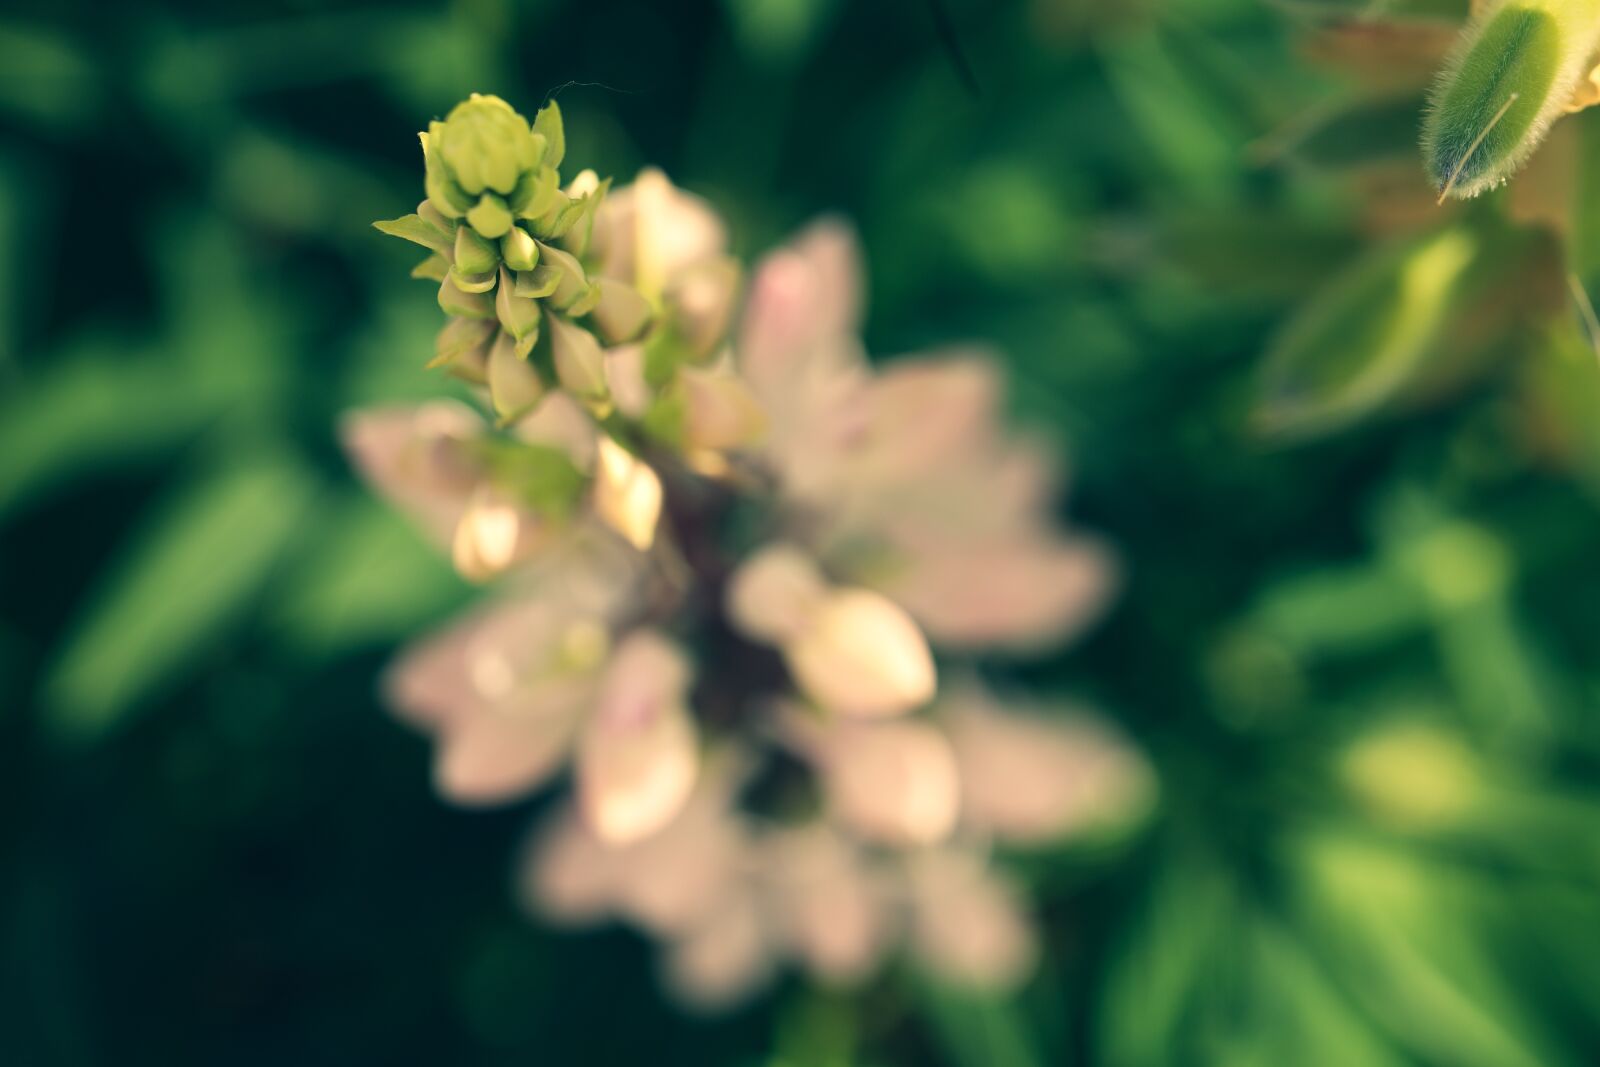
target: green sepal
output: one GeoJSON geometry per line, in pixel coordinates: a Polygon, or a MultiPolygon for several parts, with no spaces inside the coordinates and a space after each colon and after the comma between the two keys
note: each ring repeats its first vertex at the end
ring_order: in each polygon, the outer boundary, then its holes
{"type": "Polygon", "coordinates": [[[652,333],[645,343],[644,366],[645,382],[654,389],[662,389],[674,380],[680,366],[692,361],[693,353],[679,336],[667,324],[652,333]]]}
{"type": "Polygon", "coordinates": [[[641,428],[651,438],[673,449],[681,449],[683,441],[685,424],[687,420],[687,403],[683,390],[669,387],[655,397],[641,420],[641,428]]]}
{"type": "Polygon", "coordinates": [[[564,125],[558,102],[552,101],[539,110],[532,125],[533,132],[543,136],[545,144],[542,162],[546,167],[559,168],[564,158],[565,149],[564,125]]]}
{"type": "Polygon", "coordinates": [[[493,270],[480,274],[465,274],[454,266],[450,273],[450,278],[461,291],[472,294],[487,293],[494,288],[498,277],[497,272],[493,270]]]}
{"type": "Polygon", "coordinates": [[[602,290],[598,284],[590,284],[584,293],[570,303],[565,310],[571,316],[576,318],[589,315],[599,304],[602,294],[602,290]]]}
{"type": "Polygon", "coordinates": [[[407,240],[436,252],[447,252],[451,247],[451,236],[414,212],[396,219],[375,221],[372,225],[381,232],[407,240]]]}
{"type": "Polygon", "coordinates": [[[539,264],[532,271],[517,271],[515,285],[515,295],[532,299],[540,299],[550,296],[561,283],[563,272],[557,267],[547,264],[539,264]]]}
{"type": "Polygon", "coordinates": [[[427,370],[452,364],[471,351],[485,346],[490,340],[496,328],[493,322],[480,319],[452,318],[439,332],[435,340],[435,355],[426,366],[427,370]]]}
{"type": "Polygon", "coordinates": [[[434,253],[423,260],[414,267],[410,273],[411,277],[417,279],[426,279],[438,282],[444,281],[450,270],[450,263],[442,254],[434,253]]]}

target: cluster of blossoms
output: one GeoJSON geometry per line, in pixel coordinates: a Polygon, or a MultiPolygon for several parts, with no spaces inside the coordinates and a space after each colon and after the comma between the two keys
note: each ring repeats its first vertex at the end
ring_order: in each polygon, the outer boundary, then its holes
{"type": "Polygon", "coordinates": [[[433,251],[416,273],[437,280],[447,314],[435,362],[470,385],[492,415],[456,401],[352,414],[345,443],[363,475],[447,546],[464,577],[495,582],[498,595],[400,657],[388,681],[393,707],[435,738],[437,788],[462,805],[521,799],[571,765],[574,797],[535,827],[524,869],[528,903],[541,916],[577,923],[623,917],[662,939],[668,984],[689,1002],[711,1006],[740,997],[786,960],[829,982],[863,979],[899,944],[944,977],[1001,987],[1026,977],[1035,949],[1024,901],[987,859],[995,844],[1045,845],[1120,817],[1147,792],[1146,768],[1109,727],[1083,712],[1005,709],[970,675],[939,679],[933,653],[1046,646],[1078,630],[1103,604],[1112,568],[1102,548],[1054,528],[1046,513],[1056,478],[1043,452],[1001,432],[999,385],[990,361],[974,353],[901,360],[876,373],[857,341],[861,284],[852,237],[838,224],[819,224],[760,264],[746,294],[717,214],[652,170],[615,192],[588,171],[561,185],[562,124],[553,103],[530,124],[498,98],[474,96],[423,135],[428,198],[413,216],[378,225],[433,251]]]}

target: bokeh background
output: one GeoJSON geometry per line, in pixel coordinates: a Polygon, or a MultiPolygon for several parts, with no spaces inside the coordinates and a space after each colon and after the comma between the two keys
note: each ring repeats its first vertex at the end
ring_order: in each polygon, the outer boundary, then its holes
{"type": "MultiPolygon", "coordinates": [[[[1108,1065],[1548,1067],[1600,1063],[1600,374],[1565,295],[1540,302],[1542,259],[1511,256],[1485,291],[1529,313],[1473,335],[1474,365],[1422,399],[1294,447],[1258,433],[1258,368],[1285,324],[1373,246],[1436,223],[1413,150],[1417,105],[1386,55],[1337,70],[1307,20],[1371,5],[1243,0],[858,0],[374,3],[10,0],[0,19],[0,1063],[31,1065],[217,1064],[1108,1065]],[[427,746],[379,708],[373,678],[396,646],[472,595],[402,521],[355,485],[334,439],[337,415],[357,403],[432,395],[438,380],[421,373],[439,316],[406,251],[369,228],[421,198],[415,131],[472,90],[497,92],[528,112],[556,93],[567,116],[570,160],[625,179],[650,162],[720,205],[747,257],[824,211],[854,220],[871,261],[870,347],[883,354],[976,337],[1005,352],[1018,424],[1054,435],[1070,459],[1073,518],[1116,542],[1129,574],[1120,602],[1085,642],[1048,659],[993,666],[1015,686],[1090,701],[1121,723],[1154,762],[1162,796],[1143,827],[1105,853],[1037,858],[1022,867],[1044,914],[1047,957],[1033,983],[1004,1001],[955,995],[900,969],[856,992],[815,989],[795,979],[725,1018],[687,1016],[659,994],[647,945],[632,932],[554,933],[524,919],[509,893],[509,859],[537,802],[492,814],[455,812],[431,795],[427,746]]],[[[1600,243],[1555,200],[1516,232],[1593,284],[1600,243]]],[[[1584,160],[1593,116],[1580,116],[1560,153],[1584,160]]],[[[1513,217],[1499,202],[1467,209],[1469,226],[1513,217]]]]}

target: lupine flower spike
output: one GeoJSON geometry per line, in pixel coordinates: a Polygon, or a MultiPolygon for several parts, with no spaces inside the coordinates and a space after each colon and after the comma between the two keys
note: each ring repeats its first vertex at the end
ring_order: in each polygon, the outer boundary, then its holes
{"type": "Polygon", "coordinates": [[[473,96],[422,135],[427,196],[414,214],[376,225],[429,250],[415,274],[436,281],[446,316],[432,362],[476,391],[482,410],[448,402],[350,415],[344,439],[358,469],[450,552],[460,573],[499,591],[464,619],[404,653],[388,677],[388,696],[398,714],[435,738],[437,789],[460,805],[516,801],[572,766],[574,799],[535,830],[523,878],[530,907],[557,922],[625,918],[662,938],[666,980],[688,1002],[710,1006],[745,995],[785,960],[828,982],[862,981],[898,944],[950,979],[999,987],[1022,981],[1035,954],[1024,898],[986,859],[989,842],[1047,843],[1127,818],[1148,792],[1143,762],[1087,712],[1005,710],[966,672],[937,661],[936,651],[1034,647],[1066,638],[1093,618],[1112,585],[1109,553],[1047,520],[1054,478],[1042,455],[998,427],[999,379],[980,353],[903,360],[876,374],[859,347],[860,284],[853,240],[838,224],[820,224],[760,265],[741,310],[741,268],[727,255],[724,225],[708,205],[651,170],[616,191],[589,170],[563,183],[564,129],[554,103],[528,122],[497,97],[473,96]]]}

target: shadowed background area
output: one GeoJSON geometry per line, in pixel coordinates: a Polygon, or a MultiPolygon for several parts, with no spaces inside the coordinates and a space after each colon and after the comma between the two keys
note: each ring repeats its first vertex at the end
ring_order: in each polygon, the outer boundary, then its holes
{"type": "MultiPolygon", "coordinates": [[[[20,3],[0,14],[0,877],[0,1061],[16,1065],[477,1063],[1099,1065],[1576,1066],[1600,1059],[1600,379],[1563,280],[1600,282],[1600,236],[1581,176],[1600,163],[1595,115],[1565,121],[1544,155],[1571,166],[1579,192],[1531,173],[1510,192],[1441,215],[1425,187],[1415,133],[1432,21],[1399,57],[1310,21],[1360,13],[1363,4],[1197,0],[975,2],[746,0],[680,4],[471,0],[453,4],[20,3]],[[849,993],[788,979],[741,1011],[702,1020],[661,998],[647,943],[627,930],[563,933],[532,924],[514,903],[509,864],[538,800],[490,813],[454,811],[431,792],[428,745],[382,710],[374,680],[398,643],[444,618],[473,595],[428,544],[354,481],[335,438],[341,411],[435,394],[426,362],[440,316],[408,253],[370,228],[421,198],[416,132],[471,91],[495,92],[528,112],[555,95],[566,115],[569,160],[625,180],[650,163],[718,205],[746,259],[825,212],[857,226],[870,268],[869,348],[880,355],[979,339],[1004,355],[1016,425],[1061,444],[1075,521],[1113,542],[1128,572],[1119,601],[1085,639],[1061,654],[985,665],[1005,686],[1092,703],[1151,759],[1161,799],[1127,838],[1018,862],[1044,922],[1040,973],[1014,998],[962,996],[901,967],[849,993]]],[[[1466,5],[1410,2],[1431,19],[1466,5]]]]}

